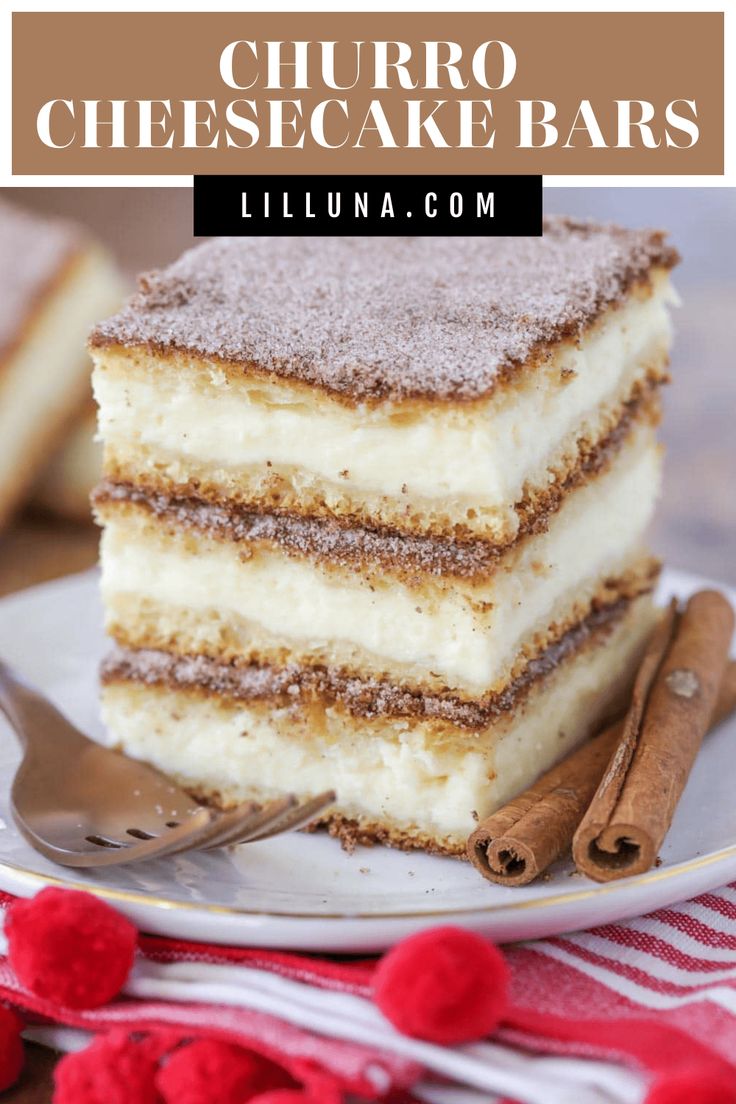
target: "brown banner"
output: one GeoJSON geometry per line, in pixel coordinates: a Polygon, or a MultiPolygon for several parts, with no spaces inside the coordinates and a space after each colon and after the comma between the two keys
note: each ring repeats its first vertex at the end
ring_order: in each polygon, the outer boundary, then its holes
{"type": "Polygon", "coordinates": [[[723,170],[723,17],[721,13],[210,13],[37,13],[16,13],[13,18],[13,173],[25,174],[366,173],[720,174],[723,170]]]}

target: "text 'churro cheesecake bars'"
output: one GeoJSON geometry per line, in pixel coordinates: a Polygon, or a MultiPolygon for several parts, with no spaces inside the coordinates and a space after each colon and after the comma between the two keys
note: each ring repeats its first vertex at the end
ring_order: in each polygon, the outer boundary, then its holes
{"type": "Polygon", "coordinates": [[[668,273],[677,257],[659,235],[552,218],[537,239],[218,239],[197,247],[165,271],[142,277],[139,291],[122,312],[97,327],[91,341],[106,476],[94,496],[102,539],[102,584],[108,630],[118,645],[103,667],[104,714],[113,740],[129,754],[152,761],[206,800],[225,806],[242,799],[337,790],[328,826],[346,841],[374,841],[460,854],[472,826],[588,735],[624,695],[654,617],[649,596],[658,568],[642,544],[658,491],[660,458],[654,435],[670,340],[668,273]]]}
{"type": "Polygon", "coordinates": [[[121,282],[111,259],[73,223],[39,216],[0,201],[0,526],[6,520],[47,462],[89,394],[89,361],[84,347],[89,328],[102,312],[113,310],[122,299],[121,282]]]}

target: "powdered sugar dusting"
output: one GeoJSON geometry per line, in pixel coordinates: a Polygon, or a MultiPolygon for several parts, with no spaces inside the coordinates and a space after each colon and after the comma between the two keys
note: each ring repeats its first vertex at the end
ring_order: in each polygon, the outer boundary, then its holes
{"type": "Polygon", "coordinates": [[[501,375],[563,336],[578,336],[606,307],[618,301],[656,265],[672,266],[678,258],[659,231],[633,231],[557,217],[546,220],[543,238],[219,238],[187,252],[168,269],[141,277],[139,292],[120,313],[98,326],[91,338],[94,345],[144,346],[156,352],[178,350],[296,378],[354,399],[423,397],[469,399],[488,393],[501,375]]]}
{"type": "Polygon", "coordinates": [[[72,224],[59,220],[40,217],[0,201],[0,356],[1,358],[20,337],[23,329],[39,301],[64,264],[79,245],[81,235],[72,224]]]}

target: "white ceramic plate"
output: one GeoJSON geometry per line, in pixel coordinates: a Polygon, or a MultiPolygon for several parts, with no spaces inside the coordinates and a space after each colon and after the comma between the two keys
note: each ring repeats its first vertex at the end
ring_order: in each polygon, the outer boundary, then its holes
{"type": "MultiPolygon", "coordinates": [[[[736,806],[732,796],[736,759],[736,719],[707,738],[662,851],[662,865],[647,875],[599,886],[574,874],[568,864],[559,864],[548,881],[517,890],[487,884],[469,865],[454,860],[375,848],[359,848],[350,856],[327,836],[293,834],[223,853],[197,854],[96,873],[63,870],[36,854],[15,832],[9,811],[8,790],[19,755],[10,729],[0,720],[0,889],[26,897],[48,883],[86,888],[108,899],[147,931],[203,941],[327,951],[363,951],[384,948],[410,932],[439,923],[459,924],[502,941],[534,938],[633,916],[694,895],[736,878],[736,806]]],[[[102,736],[97,707],[96,670],[104,647],[94,571],[24,591],[0,601],[0,655],[43,689],[90,735],[102,736]]],[[[704,584],[704,580],[671,571],[662,580],[661,597],[675,593],[683,597],[704,584]]]]}

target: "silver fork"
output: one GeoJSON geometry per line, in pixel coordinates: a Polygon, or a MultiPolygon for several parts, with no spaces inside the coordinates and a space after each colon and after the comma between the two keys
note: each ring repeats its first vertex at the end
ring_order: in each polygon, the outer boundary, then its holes
{"type": "Polygon", "coordinates": [[[210,849],[258,840],[305,826],[336,799],[331,791],[301,802],[291,795],[273,800],[261,807],[249,802],[223,813],[198,804],[179,786],[155,768],[100,745],[83,735],[42,695],[0,662],[0,707],[16,733],[24,753],[12,785],[11,806],[15,823],[26,840],[37,850],[57,864],[74,867],[102,867],[155,858],[196,849],[210,849]]]}

